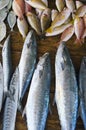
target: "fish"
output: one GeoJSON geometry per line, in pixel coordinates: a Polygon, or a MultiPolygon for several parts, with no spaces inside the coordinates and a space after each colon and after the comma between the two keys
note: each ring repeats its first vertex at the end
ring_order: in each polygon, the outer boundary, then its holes
{"type": "Polygon", "coordinates": [[[55,88],[55,100],[56,104],[59,117],[61,126],[61,130],[75,130],[77,118],[78,112],[78,87],[77,83],[76,78],[74,67],[71,59],[67,48],[65,42],[61,42],[56,53],[55,62],[55,85],[56,83],[55,88]]]}
{"type": "Polygon", "coordinates": [[[55,9],[54,8],[51,12],[51,18],[53,22],[54,20],[58,14],[58,11],[55,9]]]}
{"type": "Polygon", "coordinates": [[[17,67],[13,75],[10,83],[9,89],[8,93],[9,91],[9,96],[7,96],[5,103],[4,113],[3,117],[3,121],[2,130],[15,130],[15,126],[17,111],[18,97],[19,88],[18,85],[19,81],[19,77],[18,73],[19,75],[18,71],[19,72],[17,67]]]}
{"type": "Polygon", "coordinates": [[[41,25],[42,33],[44,33],[46,29],[50,26],[51,20],[51,10],[47,8],[47,9],[44,10],[41,16],[40,23],[41,21],[41,25]]]}
{"type": "Polygon", "coordinates": [[[0,43],[6,36],[6,24],[2,21],[0,21],[0,43]]]}
{"type": "Polygon", "coordinates": [[[61,25],[68,19],[71,14],[70,10],[67,8],[65,8],[62,12],[58,13],[58,15],[57,16],[51,24],[51,26],[55,28],[56,27],[61,25]]]}
{"type": "Polygon", "coordinates": [[[74,26],[73,25],[69,27],[65,30],[64,31],[61,36],[61,41],[65,41],[65,42],[67,41],[73,36],[74,32],[74,26]]]}
{"type": "Polygon", "coordinates": [[[8,11],[11,9],[13,0],[9,0],[9,2],[7,6],[5,7],[7,10],[8,11]]]}
{"type": "Polygon", "coordinates": [[[65,0],[66,4],[66,5],[70,10],[72,12],[76,11],[75,10],[75,5],[74,0],[65,0]]]}
{"type": "Polygon", "coordinates": [[[4,78],[3,76],[4,80],[4,99],[6,97],[8,89],[9,89],[9,86],[11,78],[13,72],[12,67],[12,62],[11,51],[11,47],[10,34],[6,39],[3,46],[2,51],[2,62],[3,68],[3,72],[4,78]]]}
{"type": "Polygon", "coordinates": [[[34,8],[42,9],[43,10],[47,8],[46,4],[41,0],[25,0],[25,2],[26,2],[34,8]]]}
{"type": "Polygon", "coordinates": [[[1,10],[7,6],[10,0],[0,0],[0,10],[1,10]]]}
{"type": "Polygon", "coordinates": [[[79,112],[80,117],[81,116],[84,126],[85,130],[86,130],[86,86],[85,88],[86,84],[86,57],[85,55],[82,59],[81,66],[80,65],[79,79],[79,92],[80,104],[79,109],[80,107],[79,112]]]}
{"type": "Polygon", "coordinates": [[[82,6],[85,5],[80,1],[76,0],[76,7],[77,9],[82,6]]]}
{"type": "Polygon", "coordinates": [[[75,34],[78,40],[80,40],[84,32],[85,27],[83,18],[77,17],[76,17],[74,21],[74,26],[75,34]]]}
{"type": "Polygon", "coordinates": [[[58,10],[60,12],[64,9],[65,5],[65,1],[63,0],[55,0],[55,3],[58,10]]]}
{"type": "Polygon", "coordinates": [[[34,70],[36,65],[37,51],[37,47],[36,38],[33,30],[31,30],[27,35],[27,36],[24,43],[22,52],[21,57],[19,63],[19,100],[22,100],[26,91],[29,86],[34,70]]]}
{"type": "Polygon", "coordinates": [[[34,13],[30,12],[29,11],[26,15],[28,21],[31,26],[36,32],[38,35],[41,35],[41,27],[40,22],[38,18],[34,13]]]}
{"type": "Polygon", "coordinates": [[[16,16],[14,12],[15,11],[10,11],[8,15],[7,19],[9,26],[11,29],[12,32],[13,30],[14,25],[15,27],[16,21],[16,16]]]}
{"type": "Polygon", "coordinates": [[[6,8],[2,8],[4,9],[0,10],[0,22],[3,22],[6,18],[7,16],[7,12],[6,8]]]}
{"type": "Polygon", "coordinates": [[[52,26],[47,29],[45,35],[46,36],[55,36],[62,33],[63,31],[72,25],[72,23],[70,22],[66,24],[63,24],[63,25],[53,28],[52,26]]]}
{"type": "Polygon", "coordinates": [[[39,61],[35,70],[33,76],[30,87],[30,90],[29,91],[27,100],[26,105],[23,112],[23,117],[26,113],[27,125],[27,129],[30,130],[43,130],[45,129],[46,121],[48,113],[49,107],[49,100],[50,90],[51,74],[51,67],[49,53],[45,53],[39,60],[39,61]]]}
{"type": "Polygon", "coordinates": [[[4,88],[3,81],[3,69],[0,61],[0,112],[1,112],[3,101],[4,88]]]}
{"type": "Polygon", "coordinates": [[[26,37],[29,29],[28,24],[25,18],[23,16],[23,19],[21,19],[17,18],[17,26],[21,35],[22,35],[25,40],[26,37]]]}
{"type": "Polygon", "coordinates": [[[12,6],[13,10],[15,13],[19,18],[19,19],[23,19],[24,16],[23,15],[25,12],[25,5],[24,0],[13,0],[12,6]]]}
{"type": "Polygon", "coordinates": [[[86,14],[83,16],[85,27],[86,29],[86,14]]]}
{"type": "Polygon", "coordinates": [[[82,17],[86,14],[86,5],[82,5],[84,6],[79,7],[76,12],[75,14],[77,15],[75,16],[82,17]]]}

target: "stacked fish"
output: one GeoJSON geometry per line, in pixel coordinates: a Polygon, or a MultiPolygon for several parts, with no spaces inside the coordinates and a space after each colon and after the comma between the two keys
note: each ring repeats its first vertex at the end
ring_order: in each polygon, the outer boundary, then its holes
{"type": "Polygon", "coordinates": [[[21,103],[24,96],[28,87],[30,86],[30,88],[27,100],[26,105],[22,114],[26,114],[27,122],[27,128],[30,130],[36,130],[40,129],[40,130],[45,128],[46,121],[48,113],[49,103],[50,88],[51,72],[51,67],[49,53],[46,53],[40,58],[38,63],[36,67],[37,49],[37,45],[35,36],[34,31],[31,30],[27,35],[26,39],[25,40],[21,56],[19,64],[14,73],[13,74],[12,68],[11,55],[10,36],[8,36],[3,46],[2,53],[2,57],[3,69],[1,63],[0,64],[0,88],[0,111],[1,111],[3,103],[3,99],[4,99],[5,105],[3,119],[3,123],[2,130],[14,130],[15,128],[16,117],[17,113],[17,109],[21,110],[21,103]],[[31,77],[32,78],[32,82],[31,79],[31,77]],[[31,84],[30,83],[31,80],[31,84]]]}
{"type": "Polygon", "coordinates": [[[84,38],[86,37],[86,5],[79,1],[74,2],[73,0],[56,0],[55,2],[57,9],[58,10],[54,9],[53,10],[49,9],[48,5],[48,1],[46,0],[25,0],[25,3],[24,0],[14,0],[13,3],[13,9],[16,14],[18,17],[17,21],[17,25],[21,34],[25,37],[28,31],[28,26],[27,22],[29,22],[30,26],[36,31],[38,35],[42,35],[43,34],[46,36],[53,36],[58,35],[62,33],[61,37],[61,41],[66,41],[70,39],[73,35],[75,32],[76,37],[76,41],[80,43],[84,42],[84,38]],[[24,13],[27,18],[27,21],[26,20],[25,21],[24,13]],[[35,8],[34,12],[33,9],[33,8],[35,8]]]}
{"type": "Polygon", "coordinates": [[[11,29],[12,32],[13,30],[14,25],[15,27],[16,21],[16,17],[15,13],[11,10],[12,4],[12,0],[0,0],[0,43],[6,36],[6,31],[7,31],[5,22],[4,22],[7,16],[7,21],[9,26],[11,29]]]}

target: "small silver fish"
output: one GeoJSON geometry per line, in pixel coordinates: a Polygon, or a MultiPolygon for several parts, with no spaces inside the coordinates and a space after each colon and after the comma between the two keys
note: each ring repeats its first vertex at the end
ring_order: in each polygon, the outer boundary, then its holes
{"type": "Polygon", "coordinates": [[[82,5],[84,6],[79,7],[76,12],[75,14],[79,17],[83,17],[86,13],[86,5],[82,5]]]}
{"type": "Polygon", "coordinates": [[[14,12],[15,11],[10,11],[8,15],[7,19],[9,26],[11,29],[12,32],[13,30],[14,25],[15,27],[16,21],[16,16],[14,12]]]}
{"type": "Polygon", "coordinates": [[[32,75],[35,68],[36,63],[37,51],[37,45],[35,35],[33,31],[31,30],[27,35],[26,39],[25,40],[21,56],[19,64],[19,99],[23,100],[22,99],[26,91],[29,86],[32,75]]]}
{"type": "Polygon", "coordinates": [[[21,19],[17,18],[17,26],[21,35],[24,37],[22,38],[26,38],[26,36],[29,30],[28,25],[28,24],[25,18],[23,16],[23,19],[21,19]]]}
{"type": "Polygon", "coordinates": [[[8,90],[11,78],[12,74],[12,63],[11,52],[11,48],[10,35],[6,38],[6,39],[3,46],[2,53],[2,58],[3,68],[4,82],[4,95],[5,97],[8,90]]]}
{"type": "Polygon", "coordinates": [[[62,11],[63,12],[58,13],[57,17],[55,18],[51,25],[52,27],[56,27],[61,25],[68,19],[71,14],[70,9],[66,8],[62,11]]]}
{"type": "Polygon", "coordinates": [[[83,121],[84,126],[85,130],[86,130],[86,56],[84,56],[82,60],[79,74],[79,92],[80,96],[79,94],[80,98],[80,113],[79,113],[83,121]]]}
{"type": "Polygon", "coordinates": [[[46,30],[46,34],[44,35],[49,36],[55,36],[62,33],[63,31],[72,25],[72,23],[70,22],[66,24],[63,24],[60,26],[53,28],[52,26],[46,30]]]}
{"type": "Polygon", "coordinates": [[[4,21],[0,22],[0,43],[6,36],[6,26],[4,22],[2,22],[4,21]]]}
{"type": "Polygon", "coordinates": [[[6,8],[2,8],[4,9],[0,10],[0,22],[3,22],[5,19],[7,15],[7,9],[6,8]]]}
{"type": "Polygon", "coordinates": [[[58,10],[60,12],[64,9],[65,5],[65,1],[63,0],[56,0],[55,3],[58,10]]]}
{"type": "Polygon", "coordinates": [[[3,100],[4,89],[3,78],[3,69],[0,61],[0,112],[1,112],[3,100]]]}
{"type": "Polygon", "coordinates": [[[26,114],[27,124],[27,126],[28,130],[43,130],[45,129],[46,121],[48,113],[49,107],[49,100],[50,90],[51,74],[51,67],[50,62],[49,53],[45,53],[40,59],[38,63],[34,73],[33,76],[32,81],[31,83],[29,92],[25,108],[23,114],[23,115],[26,114]]]}
{"type": "Polygon", "coordinates": [[[78,106],[78,88],[76,79],[75,72],[72,62],[70,58],[70,56],[66,46],[64,42],[61,42],[59,46],[56,54],[55,63],[55,80],[56,84],[55,93],[55,100],[57,107],[58,112],[61,126],[61,130],[75,130],[77,118],[78,106]]]}
{"type": "Polygon", "coordinates": [[[0,10],[6,7],[8,4],[10,0],[0,0],[0,10]]]}
{"type": "Polygon", "coordinates": [[[75,10],[75,5],[74,0],[65,0],[66,4],[66,5],[70,10],[72,12],[76,11],[75,10]]]}
{"type": "Polygon", "coordinates": [[[18,71],[19,73],[18,69],[19,68],[17,68],[12,77],[10,84],[8,94],[9,92],[9,95],[6,99],[4,113],[3,119],[3,123],[2,130],[15,130],[15,124],[17,111],[18,99],[18,94],[19,90],[18,86],[19,88],[18,82],[19,84],[19,77],[18,73],[19,75],[18,71]]]}
{"type": "Polygon", "coordinates": [[[42,33],[44,33],[46,29],[50,26],[51,18],[51,10],[47,8],[47,9],[44,10],[41,16],[41,21],[40,19],[41,25],[42,33]]]}
{"type": "Polygon", "coordinates": [[[38,35],[41,35],[41,27],[40,22],[37,16],[33,13],[31,12],[29,12],[26,14],[27,18],[27,19],[32,28],[36,31],[38,35]]]}

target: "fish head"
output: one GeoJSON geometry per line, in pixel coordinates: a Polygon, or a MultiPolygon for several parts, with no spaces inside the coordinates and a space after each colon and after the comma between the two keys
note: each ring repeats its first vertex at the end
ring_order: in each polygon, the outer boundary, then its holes
{"type": "Polygon", "coordinates": [[[36,41],[35,34],[33,30],[32,30],[27,34],[24,44],[24,48],[27,52],[29,48],[31,51],[33,48],[33,51],[37,52],[35,51],[37,47],[36,41]],[[34,51],[34,49],[35,49],[35,50],[34,51]]]}
{"type": "Polygon", "coordinates": [[[59,69],[58,68],[59,71],[63,70],[69,66],[70,64],[71,66],[71,61],[69,53],[67,48],[65,42],[61,42],[58,48],[56,56],[56,63],[55,63],[57,67],[58,65],[59,69]]]}

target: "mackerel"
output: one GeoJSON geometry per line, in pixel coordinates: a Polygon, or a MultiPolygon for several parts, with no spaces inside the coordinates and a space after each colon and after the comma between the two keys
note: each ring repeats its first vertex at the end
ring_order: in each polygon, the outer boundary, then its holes
{"type": "Polygon", "coordinates": [[[56,54],[55,65],[55,70],[56,82],[55,95],[55,99],[58,111],[61,127],[61,130],[75,130],[77,117],[78,105],[78,88],[76,79],[75,72],[72,62],[70,58],[69,53],[66,46],[64,42],[62,42],[59,47],[56,54]]]}
{"type": "Polygon", "coordinates": [[[48,112],[49,104],[50,87],[51,75],[51,71],[50,62],[49,53],[45,53],[40,59],[33,75],[32,81],[31,83],[30,90],[29,92],[27,101],[23,114],[26,113],[27,123],[28,130],[43,130],[45,129],[45,125],[48,112]]]}

